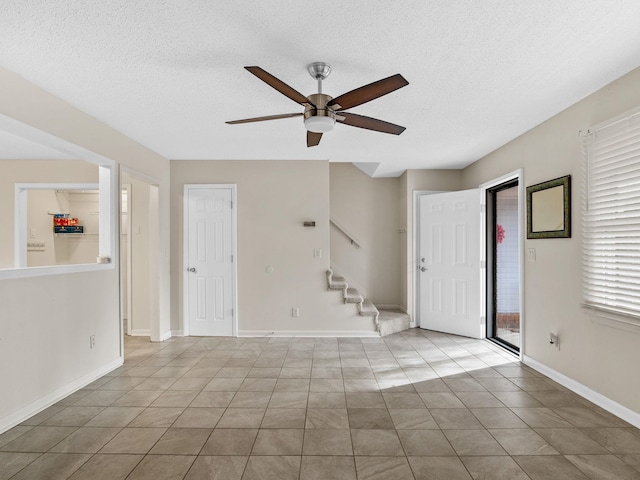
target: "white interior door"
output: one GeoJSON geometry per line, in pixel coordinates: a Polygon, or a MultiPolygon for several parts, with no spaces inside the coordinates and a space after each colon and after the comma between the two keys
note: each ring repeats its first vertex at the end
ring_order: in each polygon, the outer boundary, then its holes
{"type": "Polygon", "coordinates": [[[481,321],[480,302],[480,202],[479,190],[470,190],[418,196],[419,217],[418,279],[419,299],[419,322],[421,328],[476,338],[484,338],[481,321]]]}
{"type": "Polygon", "coordinates": [[[234,310],[235,286],[233,260],[234,251],[233,216],[232,210],[233,190],[232,186],[186,186],[185,190],[186,208],[185,222],[186,234],[185,245],[187,249],[185,259],[187,292],[185,296],[187,328],[189,335],[200,336],[234,336],[234,310]]]}

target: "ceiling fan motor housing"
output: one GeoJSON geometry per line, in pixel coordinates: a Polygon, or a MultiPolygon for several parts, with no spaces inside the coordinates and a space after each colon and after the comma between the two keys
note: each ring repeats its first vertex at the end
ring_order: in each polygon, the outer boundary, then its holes
{"type": "Polygon", "coordinates": [[[319,93],[310,95],[307,97],[311,104],[305,107],[304,116],[304,122],[306,130],[316,133],[324,133],[332,130],[335,124],[336,118],[336,114],[331,108],[327,107],[327,103],[332,100],[331,96],[319,93]]]}

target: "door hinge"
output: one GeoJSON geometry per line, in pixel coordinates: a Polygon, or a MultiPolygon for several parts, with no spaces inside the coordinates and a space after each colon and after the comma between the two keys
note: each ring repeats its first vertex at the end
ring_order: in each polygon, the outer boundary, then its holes
{"type": "Polygon", "coordinates": [[[230,204],[230,208],[233,209],[233,201],[231,201],[230,204]]]}
{"type": "Polygon", "coordinates": [[[480,268],[484,269],[485,267],[486,269],[486,262],[485,260],[481,260],[480,263],[480,268]]]}
{"type": "Polygon", "coordinates": [[[480,211],[481,213],[485,213],[486,209],[486,204],[480,204],[480,211]]]}
{"type": "Polygon", "coordinates": [[[234,255],[231,255],[231,263],[234,263],[234,255]]]}
{"type": "Polygon", "coordinates": [[[480,319],[481,321],[481,325],[486,325],[486,316],[481,316],[480,319]]]}

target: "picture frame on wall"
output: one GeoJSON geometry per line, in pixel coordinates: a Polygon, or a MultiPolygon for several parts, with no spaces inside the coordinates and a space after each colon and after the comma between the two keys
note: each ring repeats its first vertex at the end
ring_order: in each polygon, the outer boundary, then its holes
{"type": "Polygon", "coordinates": [[[562,238],[571,238],[571,175],[562,177],[530,186],[526,188],[527,208],[527,239],[562,238]]]}

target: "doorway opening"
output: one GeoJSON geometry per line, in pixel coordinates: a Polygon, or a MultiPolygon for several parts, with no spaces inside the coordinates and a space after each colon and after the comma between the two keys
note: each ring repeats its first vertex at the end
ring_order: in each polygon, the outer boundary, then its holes
{"type": "Polygon", "coordinates": [[[520,197],[519,178],[514,178],[486,189],[486,263],[487,267],[486,288],[487,326],[487,338],[516,354],[520,353],[522,339],[521,332],[520,237],[520,197]]]}
{"type": "Polygon", "coordinates": [[[121,314],[122,330],[125,335],[148,337],[154,342],[162,341],[160,333],[160,303],[159,262],[159,207],[158,202],[159,188],[155,180],[124,168],[121,172],[120,192],[122,196],[120,214],[121,223],[120,254],[121,314]]]}

